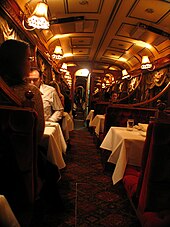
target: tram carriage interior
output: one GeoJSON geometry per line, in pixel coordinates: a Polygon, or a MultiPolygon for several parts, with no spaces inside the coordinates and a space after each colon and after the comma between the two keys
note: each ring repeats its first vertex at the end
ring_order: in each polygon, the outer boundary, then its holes
{"type": "MultiPolygon", "coordinates": [[[[62,135],[62,139],[56,139],[60,142],[61,156],[63,167],[56,166],[48,160],[44,165],[48,168],[45,172],[47,182],[38,177],[38,153],[41,147],[36,138],[37,117],[32,100],[32,94],[26,93],[25,100],[27,107],[21,107],[0,76],[0,203],[0,226],[4,227],[73,226],[86,226],[159,227],[170,227],[170,165],[169,161],[170,151],[170,0],[30,0],[0,0],[0,45],[8,39],[22,40],[30,44],[30,67],[36,67],[41,71],[44,84],[49,85],[52,81],[58,84],[60,94],[63,98],[64,114],[58,126],[45,124],[51,129],[59,130],[62,135]],[[126,129],[128,119],[134,119],[132,133],[139,133],[143,142],[139,165],[129,161],[128,150],[124,161],[123,176],[116,184],[113,180],[121,160],[118,151],[121,143],[116,145],[116,161],[110,162],[113,149],[114,133],[121,128],[126,129]],[[48,178],[57,167],[57,179],[54,186],[48,178]],[[113,130],[109,142],[110,150],[102,145],[113,130]]],[[[43,154],[48,157],[51,144],[50,138],[43,154]]],[[[124,134],[130,135],[130,130],[125,130],[124,134]]],[[[48,136],[44,134],[45,142],[48,136]]],[[[132,144],[136,137],[132,137],[132,144]]]]}

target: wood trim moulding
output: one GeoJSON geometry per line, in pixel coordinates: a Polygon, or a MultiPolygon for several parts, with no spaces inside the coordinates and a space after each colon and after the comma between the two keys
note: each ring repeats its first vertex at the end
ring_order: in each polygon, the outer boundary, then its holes
{"type": "Polygon", "coordinates": [[[35,39],[32,34],[27,31],[23,29],[21,18],[21,14],[23,13],[19,7],[14,0],[9,0],[11,1],[7,0],[3,0],[1,1],[0,2],[0,6],[5,13],[20,31],[20,32],[24,33],[27,38],[35,45],[35,39]]]}
{"type": "Polygon", "coordinates": [[[18,29],[32,44],[32,45],[37,46],[37,47],[39,51],[46,60],[48,61],[48,60],[45,54],[43,54],[47,52],[47,49],[45,47],[38,38],[38,37],[35,36],[30,32],[24,29],[22,23],[22,18],[23,12],[19,7],[17,3],[13,0],[1,0],[0,3],[0,7],[10,19],[18,29]]]}
{"type": "Polygon", "coordinates": [[[143,106],[148,104],[156,100],[162,96],[167,90],[168,92],[168,88],[170,91],[170,81],[162,91],[152,98],[146,101],[137,103],[136,104],[132,104],[133,107],[143,106]]]}

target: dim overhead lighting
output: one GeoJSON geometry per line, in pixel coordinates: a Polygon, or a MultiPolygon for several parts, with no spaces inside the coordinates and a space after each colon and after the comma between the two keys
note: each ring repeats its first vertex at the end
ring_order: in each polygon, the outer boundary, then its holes
{"type": "Polygon", "coordinates": [[[49,27],[49,22],[47,14],[48,9],[48,5],[44,2],[39,2],[39,4],[38,2],[34,11],[30,17],[28,19],[28,25],[38,29],[48,29],[49,27]]]}
{"type": "Polygon", "coordinates": [[[146,70],[144,69],[150,70],[154,70],[155,67],[153,65],[150,61],[148,56],[143,56],[142,59],[141,69],[146,70]]]}
{"type": "Polygon", "coordinates": [[[52,55],[53,60],[60,60],[63,56],[62,50],[61,46],[56,46],[54,51],[52,55]]]}
{"type": "MultiPolygon", "coordinates": [[[[50,24],[49,25],[48,14],[48,5],[43,0],[40,2],[38,2],[32,14],[28,16],[24,15],[23,25],[26,30],[30,30],[30,28],[35,29],[48,29],[50,24]],[[25,25],[25,21],[28,24],[26,25],[30,27],[27,29],[25,25]]],[[[29,2],[27,3],[26,3],[25,7],[28,11],[28,6],[30,2],[29,2]]]]}
{"type": "Polygon", "coordinates": [[[128,73],[126,69],[122,70],[122,79],[128,79],[132,77],[128,74],[128,73]]]}
{"type": "Polygon", "coordinates": [[[67,64],[65,63],[63,63],[60,69],[61,72],[67,72],[67,64]]]}

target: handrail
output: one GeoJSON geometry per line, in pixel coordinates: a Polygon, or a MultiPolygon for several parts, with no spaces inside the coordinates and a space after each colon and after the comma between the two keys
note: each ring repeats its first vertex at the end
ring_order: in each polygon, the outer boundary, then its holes
{"type": "Polygon", "coordinates": [[[170,82],[168,82],[168,83],[164,89],[159,93],[152,98],[143,102],[141,102],[133,104],[131,105],[133,106],[136,107],[134,106],[144,105],[156,100],[157,99],[163,95],[168,89],[169,87],[170,89],[170,82]]]}

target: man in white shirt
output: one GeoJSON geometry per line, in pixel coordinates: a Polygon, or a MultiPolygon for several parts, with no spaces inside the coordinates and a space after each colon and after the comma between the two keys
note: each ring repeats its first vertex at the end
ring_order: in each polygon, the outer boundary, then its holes
{"type": "Polygon", "coordinates": [[[48,121],[57,122],[61,120],[63,115],[64,109],[64,108],[58,95],[55,89],[51,86],[44,84],[43,83],[41,73],[37,68],[32,68],[28,78],[29,82],[32,83],[38,87],[39,87],[40,91],[41,91],[44,109],[44,116],[46,121],[48,121]]]}

